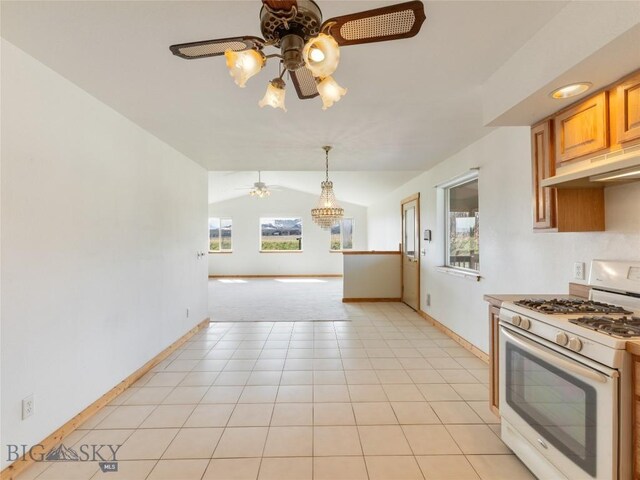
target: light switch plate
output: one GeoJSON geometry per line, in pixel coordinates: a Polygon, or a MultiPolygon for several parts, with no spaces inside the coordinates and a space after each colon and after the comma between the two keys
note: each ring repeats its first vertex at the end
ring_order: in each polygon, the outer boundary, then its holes
{"type": "Polygon", "coordinates": [[[34,398],[33,394],[32,394],[22,400],[22,418],[23,420],[33,415],[34,411],[34,398]]]}

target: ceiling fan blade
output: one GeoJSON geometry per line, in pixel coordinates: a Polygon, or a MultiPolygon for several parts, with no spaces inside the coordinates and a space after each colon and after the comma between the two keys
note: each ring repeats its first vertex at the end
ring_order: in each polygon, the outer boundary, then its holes
{"type": "Polygon", "coordinates": [[[424,6],[420,0],[408,2],[337,17],[326,20],[320,30],[331,35],[340,46],[360,44],[384,41],[413,37],[418,33],[425,19],[424,6]]]}
{"type": "Polygon", "coordinates": [[[226,50],[239,51],[255,48],[262,48],[265,42],[261,38],[250,36],[244,36],[193,42],[173,45],[169,47],[173,54],[182,58],[188,59],[192,59],[209,57],[223,55],[226,50]]]}
{"type": "Polygon", "coordinates": [[[310,70],[306,66],[294,71],[289,71],[290,77],[293,83],[298,96],[301,99],[308,99],[313,98],[319,95],[316,82],[310,70]]]}
{"type": "Polygon", "coordinates": [[[263,4],[270,8],[271,10],[282,11],[291,11],[292,7],[297,6],[297,0],[262,0],[263,4]]]}

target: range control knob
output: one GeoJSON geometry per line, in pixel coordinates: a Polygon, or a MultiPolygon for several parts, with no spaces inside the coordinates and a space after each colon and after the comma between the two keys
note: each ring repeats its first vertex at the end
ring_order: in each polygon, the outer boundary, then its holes
{"type": "Polygon", "coordinates": [[[512,317],[511,321],[514,326],[520,326],[521,324],[522,318],[518,315],[516,315],[512,317]]]}
{"type": "Polygon", "coordinates": [[[569,339],[567,335],[563,332],[558,332],[556,335],[556,340],[555,338],[556,343],[562,346],[566,346],[569,341],[569,339]]]}
{"type": "Polygon", "coordinates": [[[582,344],[581,340],[575,337],[571,337],[568,343],[568,347],[572,350],[576,352],[579,352],[582,348],[582,344]]]}
{"type": "Polygon", "coordinates": [[[529,319],[527,318],[522,318],[520,325],[521,328],[525,330],[529,330],[531,326],[531,323],[529,319]]]}

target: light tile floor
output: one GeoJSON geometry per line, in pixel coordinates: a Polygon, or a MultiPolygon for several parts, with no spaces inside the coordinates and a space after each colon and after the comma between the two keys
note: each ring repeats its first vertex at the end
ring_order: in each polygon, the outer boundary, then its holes
{"type": "Polygon", "coordinates": [[[66,439],[65,446],[75,448],[82,444],[123,444],[118,453],[119,472],[102,474],[95,462],[39,463],[25,471],[18,480],[127,479],[211,480],[216,479],[338,480],[381,479],[467,480],[515,480],[535,478],[498,438],[499,422],[487,408],[488,367],[401,303],[346,305],[350,322],[272,322],[212,323],[66,439]]]}

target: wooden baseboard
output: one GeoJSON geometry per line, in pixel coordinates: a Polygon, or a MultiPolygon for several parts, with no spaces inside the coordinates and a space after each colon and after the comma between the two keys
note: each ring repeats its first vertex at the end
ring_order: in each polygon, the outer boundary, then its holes
{"type": "Polygon", "coordinates": [[[402,300],[399,298],[343,298],[342,301],[344,303],[348,303],[369,302],[399,302],[402,300]]]}
{"type": "Polygon", "coordinates": [[[283,275],[279,274],[273,275],[257,275],[250,274],[246,275],[209,275],[209,278],[213,278],[217,279],[222,278],[341,278],[344,276],[341,274],[303,274],[283,275]]]}
{"type": "Polygon", "coordinates": [[[459,344],[464,348],[486,363],[489,363],[489,355],[441,323],[422,310],[418,310],[419,314],[437,328],[459,344]]]}
{"type": "MultiPolygon", "coordinates": [[[[114,387],[70,420],[37,444],[42,447],[42,451],[47,452],[99,411],[106,405],[143,376],[201,330],[209,325],[210,319],[206,318],[188,332],[114,387]]],[[[15,461],[0,472],[0,480],[14,480],[17,475],[36,462],[27,455],[15,461]]]]}

